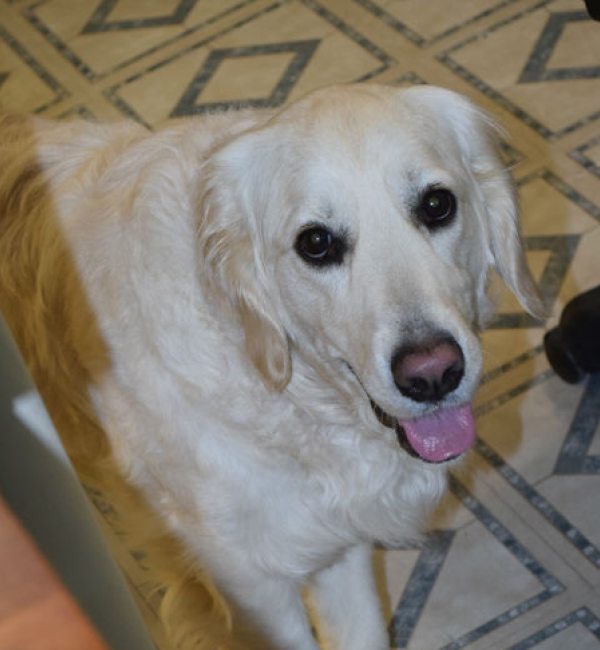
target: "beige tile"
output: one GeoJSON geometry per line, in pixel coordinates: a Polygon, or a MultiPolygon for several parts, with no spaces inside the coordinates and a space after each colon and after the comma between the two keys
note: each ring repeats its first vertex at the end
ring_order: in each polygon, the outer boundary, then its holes
{"type": "Polygon", "coordinates": [[[114,121],[123,119],[123,114],[97,90],[85,93],[83,92],[78,93],[55,105],[43,113],[43,117],[50,119],[57,119],[59,120],[83,118],[114,121]]]}
{"type": "Polygon", "coordinates": [[[583,599],[588,599],[600,584],[600,573],[596,560],[598,551],[588,545],[593,542],[584,540],[571,518],[570,505],[562,510],[556,508],[552,501],[544,499],[544,495],[536,491],[542,483],[535,485],[525,482],[526,478],[521,475],[510,460],[502,469],[503,474],[492,469],[492,465],[487,465],[489,471],[481,476],[486,485],[478,488],[480,497],[512,534],[528,548],[536,558],[564,587],[563,592],[533,617],[554,617],[545,610],[561,611],[563,605],[569,609],[579,606],[583,599]]]}
{"type": "Polygon", "coordinates": [[[494,10],[503,5],[502,1],[490,2],[490,0],[466,0],[454,3],[450,12],[448,8],[448,3],[437,0],[424,3],[420,0],[382,0],[376,3],[391,16],[426,41],[430,40],[494,10]]]}
{"type": "Polygon", "coordinates": [[[125,85],[117,91],[118,97],[124,101],[148,124],[152,125],[168,119],[187,87],[202,67],[208,56],[209,52],[207,48],[202,48],[177,58],[168,64],[125,85]],[[161,92],[156,92],[159,87],[161,92]]]}
{"type": "MultiPolygon", "coordinates": [[[[484,377],[491,372],[496,373],[495,369],[527,353],[541,344],[543,335],[539,328],[523,328],[521,329],[489,329],[482,334],[481,339],[484,361],[484,377]]],[[[508,379],[509,375],[505,372],[501,377],[508,379]]]]}
{"type": "Polygon", "coordinates": [[[207,103],[235,101],[245,97],[250,98],[268,97],[273,90],[274,82],[281,78],[294,58],[294,53],[282,53],[269,55],[259,55],[251,58],[243,57],[225,60],[221,65],[218,73],[207,84],[202,94],[202,100],[207,103]]]}
{"type": "Polygon", "coordinates": [[[541,11],[532,15],[526,16],[517,22],[495,31],[481,39],[474,40],[452,53],[451,57],[461,65],[491,86],[494,90],[505,91],[511,88],[516,82],[531,53],[532,45],[532,35],[539,35],[546,21],[546,13],[541,11]],[[525,33],[528,37],[524,38],[525,33]]]}
{"type": "Polygon", "coordinates": [[[555,320],[559,316],[562,309],[573,297],[600,284],[600,225],[581,239],[572,263],[565,277],[554,311],[555,320]]]}
{"type": "Polygon", "coordinates": [[[26,112],[33,112],[55,103],[68,94],[66,90],[54,75],[50,73],[36,55],[32,54],[28,45],[21,35],[15,35],[14,30],[5,28],[0,23],[0,105],[6,110],[26,112]]]}
{"type": "Polygon", "coordinates": [[[568,89],[558,90],[556,82],[541,82],[529,84],[525,87],[514,86],[506,91],[506,96],[519,106],[523,107],[536,119],[553,131],[560,131],[596,112],[595,108],[599,90],[597,81],[570,79],[568,89]]]}
{"type": "Polygon", "coordinates": [[[97,74],[107,73],[119,65],[132,59],[141,53],[177,36],[180,30],[176,27],[163,27],[158,30],[150,28],[141,28],[136,30],[135,37],[126,39],[117,34],[107,33],[78,35],[69,42],[69,46],[80,60],[90,67],[97,74]]]}
{"type": "MultiPolygon", "coordinates": [[[[551,3],[546,7],[522,15],[519,19],[506,22],[483,37],[468,43],[451,54],[451,58],[496,92],[500,93],[551,131],[560,131],[596,112],[600,82],[598,78],[583,78],[575,72],[564,80],[541,81],[537,79],[525,82],[520,78],[538,40],[547,26],[550,12],[558,13],[559,6],[551,3]]],[[[585,22],[572,22],[562,35],[555,49],[559,60],[566,58],[565,49],[571,51],[573,42],[586,43],[592,26],[585,22]],[[563,37],[567,39],[563,45],[563,37]]],[[[580,45],[570,58],[569,68],[573,69],[579,66],[578,51],[585,46],[580,45]]],[[[572,2],[568,5],[574,10],[581,11],[581,3],[572,2]]],[[[553,69],[549,61],[544,69],[553,69]]]]}
{"type": "MultiPolygon", "coordinates": [[[[533,348],[529,348],[523,353],[512,358],[505,364],[493,369],[488,375],[484,375],[484,382],[479,388],[475,396],[474,402],[475,412],[478,417],[477,428],[478,432],[482,433],[486,430],[485,419],[490,413],[507,405],[508,411],[499,417],[508,419],[514,416],[518,422],[518,415],[514,413],[510,406],[511,402],[518,405],[517,400],[525,395],[529,395],[534,387],[542,386],[553,376],[553,372],[550,368],[541,345],[543,330],[536,330],[538,338],[538,345],[533,348]],[[491,381],[485,381],[486,377],[492,377],[491,381]]],[[[510,424],[513,429],[515,424],[510,424]]]]}
{"type": "MultiPolygon", "coordinates": [[[[396,25],[380,18],[376,9],[370,11],[370,0],[365,1],[361,0],[302,0],[313,6],[315,10],[324,10],[330,15],[330,19],[338,25],[338,29],[351,34],[358,39],[363,39],[386,55],[390,57],[389,68],[397,62],[415,64],[421,57],[422,49],[398,30],[396,25]]],[[[373,4],[379,5],[379,0],[373,4]]]]}
{"type": "Polygon", "coordinates": [[[174,14],[181,3],[181,0],[146,0],[142,3],[137,0],[120,0],[107,17],[107,22],[127,21],[144,19],[161,18],[174,14]]]}
{"type": "Polygon", "coordinates": [[[395,608],[399,603],[405,588],[418,561],[420,554],[419,550],[376,550],[374,557],[375,574],[379,593],[382,598],[386,620],[391,620],[395,608]]]}
{"type": "Polygon", "coordinates": [[[534,484],[551,475],[581,396],[583,388],[566,384],[557,378],[552,378],[517,396],[490,412],[480,417],[477,424],[479,436],[499,454],[530,483],[534,484]]]}
{"type": "Polygon", "coordinates": [[[339,33],[334,33],[322,41],[316,54],[308,65],[298,83],[290,94],[290,102],[317,88],[336,83],[347,83],[355,81],[381,67],[381,62],[367,50],[359,46],[346,36],[339,33]]]}
{"type": "Polygon", "coordinates": [[[275,9],[264,14],[219,39],[218,47],[240,47],[277,42],[287,42],[310,39],[322,39],[335,31],[335,27],[308,7],[297,0],[292,0],[275,9]]]}
{"type": "Polygon", "coordinates": [[[46,83],[29,66],[23,65],[10,71],[9,75],[0,88],[0,106],[6,111],[34,112],[54,102],[57,98],[57,92],[46,83]]]}
{"type": "Polygon", "coordinates": [[[98,5],[94,2],[84,0],[79,2],[74,2],[71,0],[53,0],[50,2],[44,3],[33,9],[32,13],[45,27],[60,38],[63,42],[67,43],[77,37],[85,25],[91,17],[95,9],[98,5]]]}
{"type": "Polygon", "coordinates": [[[600,619],[600,589],[596,589],[595,594],[595,598],[589,600],[588,606],[592,613],[596,618],[600,619]]]}
{"type": "Polygon", "coordinates": [[[581,11],[585,10],[577,0],[554,0],[552,4],[551,10],[554,12],[560,12],[581,11]]]}
{"type": "Polygon", "coordinates": [[[591,20],[584,22],[575,22],[566,25],[563,31],[559,42],[548,61],[547,65],[548,69],[559,69],[579,67],[595,67],[600,65],[600,41],[598,37],[598,25],[591,20]]]}
{"type": "Polygon", "coordinates": [[[557,509],[568,514],[569,521],[578,529],[596,546],[600,546],[600,518],[598,514],[598,496],[600,492],[600,476],[572,475],[559,475],[549,477],[537,485],[538,491],[557,509]]]}
{"type": "Polygon", "coordinates": [[[436,650],[501,614],[527,599],[543,591],[543,587],[503,545],[486,529],[480,523],[476,522],[458,532],[409,645],[410,650],[436,650]]]}
{"type": "Polygon", "coordinates": [[[270,12],[211,44],[211,48],[234,47],[247,47],[278,42],[290,42],[315,40],[320,43],[289,96],[290,101],[314,89],[328,84],[352,81],[380,67],[381,63],[371,52],[344,33],[338,30],[327,20],[300,2],[293,1],[274,11],[270,12]]]}
{"type": "Polygon", "coordinates": [[[571,648],[579,650],[598,650],[600,647],[600,641],[593,632],[580,623],[573,625],[544,641],[543,641],[536,646],[538,650],[564,650],[567,648],[571,648]]]}
{"type": "Polygon", "coordinates": [[[599,143],[591,147],[586,150],[586,155],[596,166],[600,167],[600,143],[599,143]]]}
{"type": "Polygon", "coordinates": [[[589,448],[589,455],[600,455],[600,424],[595,433],[589,448]]]}
{"type": "Polygon", "coordinates": [[[587,612],[590,603],[590,599],[598,597],[590,592],[573,597],[563,596],[543,607],[544,613],[532,621],[531,617],[521,625],[515,625],[516,630],[505,636],[503,643],[496,645],[489,646],[489,650],[512,650],[515,646],[521,650],[532,648],[573,650],[581,648],[585,650],[597,650],[600,646],[600,642],[597,637],[596,618],[593,612],[587,612]]]}
{"type": "Polygon", "coordinates": [[[278,85],[297,51],[294,44],[299,41],[313,43],[306,46],[306,65],[299,80],[295,85],[290,82],[290,100],[324,84],[351,80],[378,67],[381,63],[370,52],[345,35],[335,31],[331,24],[298,2],[292,2],[258,17],[236,30],[210,41],[207,45],[186,50],[119,87],[115,93],[148,124],[155,124],[168,118],[201,70],[211,52],[223,52],[223,57],[207,84],[194,101],[193,106],[219,101],[239,101],[268,98],[278,85]],[[284,42],[280,51],[268,53],[261,48],[284,42]],[[286,51],[286,42],[292,43],[286,51]],[[162,88],[157,95],[156,87],[162,88]]]}
{"type": "MultiPolygon", "coordinates": [[[[474,518],[471,512],[466,509],[461,503],[452,493],[448,492],[430,519],[427,523],[427,530],[456,530],[472,522],[474,518]]],[[[481,465],[477,461],[476,457],[472,456],[465,464],[470,467],[470,473],[466,471],[457,472],[461,477],[465,476],[471,490],[476,487],[478,479],[473,472],[481,472],[481,465]]]]}
{"type": "Polygon", "coordinates": [[[37,22],[41,23],[44,32],[62,43],[62,47],[67,46],[73,58],[79,61],[78,67],[87,66],[94,75],[102,75],[143,55],[153,48],[160,47],[205,23],[227,12],[239,4],[239,0],[207,0],[195,4],[188,14],[182,14],[179,20],[169,20],[181,3],[177,0],[152,0],[142,3],[131,0],[120,0],[103,19],[102,25],[121,24],[116,30],[100,26],[94,31],[85,31],[99,6],[97,0],[83,0],[76,2],[69,0],[51,0],[33,7],[31,11],[37,22]]]}
{"type": "Polygon", "coordinates": [[[522,205],[522,230],[524,235],[549,235],[567,233],[582,233],[590,231],[598,226],[598,221],[574,201],[567,197],[546,179],[540,177],[524,183],[520,188],[520,193],[522,205]]]}

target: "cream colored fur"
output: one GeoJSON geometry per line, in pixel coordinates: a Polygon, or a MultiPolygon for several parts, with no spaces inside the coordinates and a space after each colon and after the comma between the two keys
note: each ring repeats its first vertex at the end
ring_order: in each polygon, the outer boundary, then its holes
{"type": "Polygon", "coordinates": [[[540,306],[520,248],[515,198],[510,179],[497,156],[493,124],[463,97],[434,87],[400,90],[368,84],[322,90],[281,110],[231,113],[183,121],[153,134],[134,124],[57,123],[5,115],[0,122],[0,303],[59,429],[83,471],[108,454],[180,550],[172,567],[187,566],[186,582],[204,582],[207,591],[198,599],[199,647],[240,647],[267,650],[316,650],[300,591],[309,585],[325,638],[339,650],[382,650],[389,645],[371,570],[371,543],[395,544],[418,536],[424,520],[444,491],[449,464],[429,464],[402,451],[392,430],[380,425],[370,406],[369,396],[397,419],[422,416],[430,407],[408,400],[397,390],[390,369],[391,354],[404,340],[436,327],[449,331],[461,345],[466,361],[465,377],[448,402],[456,405],[470,400],[478,382],[482,357],[475,334],[489,311],[486,289],[489,270],[494,266],[528,311],[539,313],[540,306]],[[313,269],[293,249],[298,230],[317,220],[347,232],[354,244],[344,263],[332,269],[313,269]],[[460,209],[455,224],[439,232],[428,232],[413,221],[415,192],[429,184],[442,184],[454,190],[460,209]],[[204,615],[216,598],[210,580],[228,602],[231,632],[215,641],[204,615]]]}

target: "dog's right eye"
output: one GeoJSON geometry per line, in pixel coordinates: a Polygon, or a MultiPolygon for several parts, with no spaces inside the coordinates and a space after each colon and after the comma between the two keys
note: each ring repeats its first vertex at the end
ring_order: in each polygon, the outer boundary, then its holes
{"type": "Polygon", "coordinates": [[[297,238],[295,247],[297,252],[304,260],[313,265],[322,266],[341,263],[346,247],[343,238],[337,237],[324,227],[319,226],[315,226],[302,231],[297,238]]]}
{"type": "Polygon", "coordinates": [[[431,229],[446,225],[452,221],[457,211],[457,202],[453,193],[449,189],[433,187],[429,189],[423,196],[419,208],[419,218],[427,227],[431,229]]]}

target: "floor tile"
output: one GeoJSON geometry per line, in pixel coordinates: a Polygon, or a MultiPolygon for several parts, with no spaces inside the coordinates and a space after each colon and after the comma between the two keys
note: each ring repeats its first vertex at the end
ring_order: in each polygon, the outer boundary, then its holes
{"type": "Polygon", "coordinates": [[[597,54],[591,66],[587,63],[597,46],[592,34],[595,27],[577,0],[554,2],[550,0],[523,11],[497,24],[485,34],[453,47],[443,58],[444,62],[458,74],[481,87],[497,101],[501,103],[544,137],[552,139],[574,130],[600,116],[595,100],[599,89],[597,54]],[[590,43],[591,53],[582,47],[572,54],[569,67],[552,67],[551,61],[555,52],[557,60],[564,60],[568,42],[579,40],[590,43]],[[581,59],[581,50],[587,51],[581,59]]]}
{"type": "Polygon", "coordinates": [[[201,39],[177,54],[111,89],[111,95],[130,114],[151,125],[164,120],[171,116],[196,114],[208,111],[243,106],[275,106],[329,83],[353,81],[378,69],[387,56],[361,39],[353,38],[342,28],[338,29],[331,24],[332,16],[324,17],[312,8],[300,2],[289,2],[260,12],[236,29],[229,28],[209,39],[201,39]],[[155,102],[147,101],[158,84],[164,90],[155,102]]]}
{"type": "Polygon", "coordinates": [[[123,0],[116,3],[110,1],[84,0],[75,3],[69,0],[50,0],[32,5],[25,13],[28,20],[79,72],[91,80],[96,80],[146,54],[153,49],[161,47],[191,31],[196,30],[248,2],[241,0],[165,0],[142,3],[123,0]]]}

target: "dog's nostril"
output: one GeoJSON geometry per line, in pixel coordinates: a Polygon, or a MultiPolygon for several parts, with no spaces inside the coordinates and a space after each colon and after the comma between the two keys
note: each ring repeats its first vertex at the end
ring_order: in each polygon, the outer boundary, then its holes
{"type": "Polygon", "coordinates": [[[447,393],[451,392],[457,388],[461,381],[464,374],[464,368],[460,367],[452,366],[445,371],[442,376],[442,387],[447,393]]]}
{"type": "Polygon", "coordinates": [[[411,377],[408,381],[406,385],[406,391],[409,395],[409,396],[419,402],[419,397],[427,395],[431,387],[429,383],[425,378],[417,377],[411,377]]]}
{"type": "Polygon", "coordinates": [[[392,362],[392,371],[396,385],[403,395],[416,402],[436,402],[442,400],[445,396],[458,388],[464,375],[464,358],[461,348],[453,338],[447,337],[439,337],[416,346],[408,346],[400,349],[395,355],[392,362]]]}

